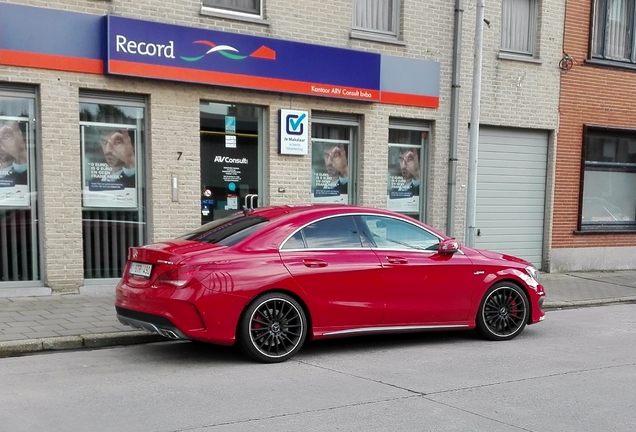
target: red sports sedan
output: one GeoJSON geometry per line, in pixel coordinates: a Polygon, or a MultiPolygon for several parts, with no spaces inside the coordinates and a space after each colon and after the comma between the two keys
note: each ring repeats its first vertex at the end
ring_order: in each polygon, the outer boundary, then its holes
{"type": "Polygon", "coordinates": [[[509,340],[520,334],[526,325],[543,321],[544,287],[539,283],[537,269],[524,260],[502,254],[458,246],[457,241],[408,216],[379,209],[340,205],[311,205],[266,207],[238,213],[205,225],[177,239],[130,249],[124,275],[117,287],[115,304],[118,318],[123,324],[157,333],[172,339],[194,340],[226,345],[238,344],[251,358],[268,363],[285,361],[296,354],[306,340],[376,333],[463,329],[475,329],[489,340],[509,340]]]}

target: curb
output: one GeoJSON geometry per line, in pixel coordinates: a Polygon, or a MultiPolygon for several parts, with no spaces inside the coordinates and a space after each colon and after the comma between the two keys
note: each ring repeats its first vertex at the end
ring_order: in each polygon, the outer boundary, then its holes
{"type": "Polygon", "coordinates": [[[544,311],[549,310],[553,310],[573,308],[598,306],[607,305],[627,303],[636,303],[636,296],[630,296],[628,297],[613,298],[570,301],[561,301],[555,300],[545,302],[542,308],[544,311]]]}
{"type": "Polygon", "coordinates": [[[0,358],[11,357],[45,351],[73,350],[91,348],[98,348],[111,346],[140,344],[164,341],[169,340],[159,335],[157,335],[140,330],[136,331],[109,333],[80,335],[76,336],[65,336],[35,339],[8,341],[0,342],[0,358]]]}

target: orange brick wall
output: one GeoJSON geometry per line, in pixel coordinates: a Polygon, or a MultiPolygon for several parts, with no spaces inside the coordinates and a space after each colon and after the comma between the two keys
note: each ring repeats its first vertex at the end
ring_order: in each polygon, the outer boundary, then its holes
{"type": "Polygon", "coordinates": [[[630,128],[636,128],[636,70],[629,70],[596,66],[587,63],[591,4],[590,0],[569,0],[567,4],[564,32],[564,52],[574,58],[574,64],[571,70],[562,73],[560,104],[560,122],[559,126],[555,183],[552,248],[561,248],[606,246],[610,241],[612,246],[636,246],[636,235],[624,234],[577,235],[573,234],[577,227],[583,138],[583,124],[591,124],[630,128]]]}

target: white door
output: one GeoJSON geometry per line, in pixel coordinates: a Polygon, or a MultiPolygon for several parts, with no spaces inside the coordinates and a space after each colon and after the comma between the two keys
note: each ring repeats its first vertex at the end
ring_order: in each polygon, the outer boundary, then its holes
{"type": "Polygon", "coordinates": [[[486,127],[480,127],[480,134],[477,175],[476,228],[475,246],[524,258],[541,269],[542,262],[548,141],[548,132],[522,129],[486,127]]]}

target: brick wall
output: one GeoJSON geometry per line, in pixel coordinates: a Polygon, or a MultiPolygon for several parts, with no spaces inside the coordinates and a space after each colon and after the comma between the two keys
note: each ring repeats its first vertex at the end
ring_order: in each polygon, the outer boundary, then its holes
{"type": "Polygon", "coordinates": [[[574,2],[568,2],[565,27],[564,44],[564,52],[574,58],[574,65],[570,71],[562,73],[560,104],[561,117],[559,130],[554,205],[554,221],[552,243],[553,248],[565,248],[605,246],[610,241],[613,247],[636,245],[636,235],[575,235],[579,214],[579,194],[583,141],[583,124],[590,124],[630,128],[636,128],[636,87],[634,83],[636,71],[595,66],[585,62],[588,57],[588,45],[591,4],[589,0],[574,2]]]}

